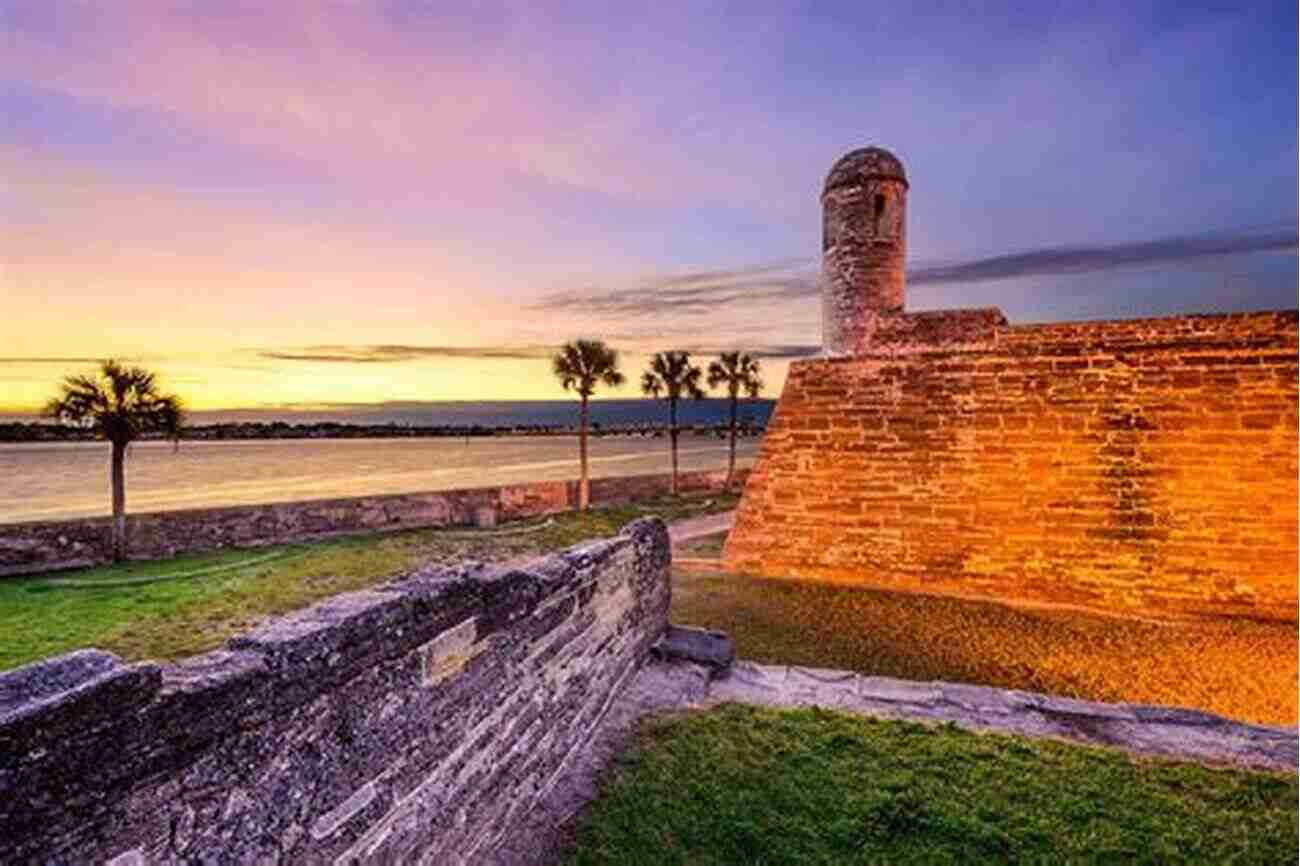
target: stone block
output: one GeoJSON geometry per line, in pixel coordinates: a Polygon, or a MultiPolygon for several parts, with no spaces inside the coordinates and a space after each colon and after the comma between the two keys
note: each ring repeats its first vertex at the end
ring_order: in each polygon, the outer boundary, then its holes
{"type": "Polygon", "coordinates": [[[460,673],[471,659],[485,648],[478,641],[477,621],[470,618],[438,636],[421,648],[422,682],[424,686],[432,686],[460,673]]]}
{"type": "Polygon", "coordinates": [[[476,508],[474,512],[474,525],[479,528],[494,528],[497,524],[497,507],[490,505],[484,505],[476,508]]]}
{"type": "Polygon", "coordinates": [[[83,650],[30,664],[0,675],[0,756],[4,761],[0,768],[39,758],[50,748],[96,731],[121,725],[126,717],[155,697],[161,687],[161,670],[158,665],[147,663],[124,665],[112,654],[96,650],[83,650]]]}
{"type": "Polygon", "coordinates": [[[717,675],[725,675],[730,669],[735,659],[735,643],[726,633],[713,630],[680,626],[670,624],[652,648],[653,654],[658,658],[671,661],[677,660],[693,662],[707,666],[717,675]]]}

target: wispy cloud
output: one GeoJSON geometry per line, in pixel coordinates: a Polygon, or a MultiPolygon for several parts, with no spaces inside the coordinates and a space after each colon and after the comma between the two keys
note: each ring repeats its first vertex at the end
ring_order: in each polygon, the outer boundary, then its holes
{"type": "MultiPolygon", "coordinates": [[[[1177,236],[1137,242],[1082,246],[1055,246],[957,262],[915,266],[907,272],[909,286],[979,283],[1019,278],[1175,265],[1180,263],[1252,253],[1296,250],[1298,237],[1295,225],[1233,230],[1209,234],[1177,236]]],[[[797,259],[763,264],[752,267],[687,274],[651,280],[634,288],[607,290],[588,289],[556,293],[534,304],[534,309],[553,312],[577,312],[609,316],[649,316],[698,312],[737,304],[800,299],[815,296],[819,291],[814,259],[797,259]]]]}
{"type": "Polygon", "coordinates": [[[396,363],[430,359],[499,359],[524,360],[545,358],[555,351],[555,347],[541,346],[493,346],[471,347],[408,345],[365,345],[359,346],[324,345],[276,350],[258,350],[258,356],[270,360],[359,364],[396,363]]]}
{"type": "Polygon", "coordinates": [[[759,343],[742,345],[710,344],[699,344],[674,347],[698,355],[718,355],[724,352],[743,351],[758,359],[769,360],[787,360],[813,356],[820,354],[821,346],[812,344],[759,343]]]}
{"type": "Polygon", "coordinates": [[[742,268],[655,277],[634,288],[607,290],[591,288],[560,292],[547,297],[532,305],[533,309],[555,312],[577,312],[592,315],[650,315],[689,312],[696,308],[703,310],[737,301],[779,300],[807,295],[815,291],[815,276],[809,272],[812,259],[788,259],[742,268]]]}
{"type": "MultiPolygon", "coordinates": [[[[470,360],[548,360],[558,348],[553,346],[504,346],[468,347],[380,345],[376,346],[340,346],[336,345],[277,350],[257,350],[258,357],[278,361],[355,364],[374,364],[445,359],[470,360]]],[[[729,351],[745,351],[757,358],[780,360],[816,355],[821,347],[812,344],[776,343],[673,342],[673,335],[665,333],[658,335],[602,334],[602,339],[633,354],[647,354],[667,348],[688,351],[695,355],[710,356],[729,351]]]]}
{"type": "MultiPolygon", "coordinates": [[[[24,357],[0,357],[0,364],[92,364],[101,362],[104,358],[76,357],[53,357],[28,356],[24,357]]],[[[132,360],[123,358],[122,360],[132,360]]]]}
{"type": "Polygon", "coordinates": [[[918,285],[980,282],[1029,276],[1052,275],[1174,264],[1199,259],[1297,248],[1297,228],[1292,226],[1242,230],[1194,236],[1179,236],[1146,241],[1107,245],[1050,247],[951,264],[936,265],[918,268],[908,273],[908,282],[918,285]]]}

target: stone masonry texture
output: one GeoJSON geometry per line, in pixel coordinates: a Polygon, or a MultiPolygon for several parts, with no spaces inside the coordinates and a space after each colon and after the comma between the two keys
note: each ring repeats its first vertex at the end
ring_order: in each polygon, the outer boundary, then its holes
{"type": "MultiPolygon", "coordinates": [[[[577,481],[553,481],[483,488],[131,514],[127,518],[128,556],[133,559],[163,559],[187,552],[267,545],[347,534],[446,526],[491,525],[499,521],[549,515],[577,508],[577,481]]],[[[78,520],[29,522],[0,525],[0,576],[26,574],[105,563],[111,560],[111,517],[78,520]]],[[[672,479],[666,474],[591,479],[590,486],[593,505],[616,504],[670,493],[672,479]]],[[[682,494],[720,492],[725,484],[726,471],[698,471],[679,474],[682,494]]],[[[736,477],[742,484],[749,470],[739,469],[736,477]]]]}
{"type": "Polygon", "coordinates": [[[1011,326],[995,310],[893,315],[872,343],[852,357],[795,362],[748,482],[724,554],[729,567],[762,576],[815,578],[879,587],[1073,604],[1132,613],[1237,615],[1295,621],[1297,608],[1297,315],[1295,311],[1011,326]]]}
{"type": "Polygon", "coordinates": [[[637,673],[668,623],[670,542],[663,521],[651,517],[629,524],[618,537],[583,544],[516,570],[474,566],[417,573],[378,588],[338,596],[231,640],[226,648],[172,664],[126,664],[98,650],[75,652],[0,675],[0,856],[4,863],[463,863],[487,862],[587,744],[620,689],[637,673]]]}
{"type": "Polygon", "coordinates": [[[882,148],[870,147],[853,151],[837,161],[829,173],[823,190],[823,261],[821,278],[823,313],[823,350],[831,357],[854,354],[870,343],[875,325],[881,317],[902,312],[904,306],[906,203],[908,184],[901,161],[882,148]]]}

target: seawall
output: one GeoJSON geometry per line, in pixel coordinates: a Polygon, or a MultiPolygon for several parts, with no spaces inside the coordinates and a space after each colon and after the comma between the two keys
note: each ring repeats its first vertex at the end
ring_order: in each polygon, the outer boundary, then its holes
{"type": "Polygon", "coordinates": [[[1017,326],[964,312],[901,316],[868,355],[795,363],[745,490],[724,555],[731,568],[765,576],[815,578],[881,587],[1080,605],[1132,613],[1235,615],[1295,621],[1297,600],[1297,314],[1284,312],[1017,326]]]}
{"type": "Polygon", "coordinates": [[[124,663],[99,650],[75,652],[0,675],[0,856],[6,862],[112,863],[116,866],[181,862],[404,863],[477,863],[517,827],[587,741],[619,691],[644,663],[666,624],[670,599],[668,534],[662,521],[650,517],[630,523],[618,537],[583,544],[512,571],[470,566],[422,573],[370,590],[338,596],[231,640],[226,648],[172,664],[124,663]]]}
{"type": "MultiPolygon", "coordinates": [[[[229,548],[250,547],[324,538],[337,535],[446,526],[492,525],[500,521],[542,516],[576,509],[578,501],[578,481],[570,480],[431,492],[287,502],[258,505],[127,514],[127,557],[134,559],[163,559],[183,553],[229,548]]],[[[62,521],[36,521],[0,525],[0,576],[26,574],[106,563],[111,560],[111,517],[62,521]]],[[[592,505],[607,505],[670,494],[670,474],[593,478],[590,483],[592,505]]],[[[680,473],[680,490],[686,494],[722,491],[726,470],[680,473]]],[[[747,469],[737,469],[737,490],[748,475],[747,469]]]]}

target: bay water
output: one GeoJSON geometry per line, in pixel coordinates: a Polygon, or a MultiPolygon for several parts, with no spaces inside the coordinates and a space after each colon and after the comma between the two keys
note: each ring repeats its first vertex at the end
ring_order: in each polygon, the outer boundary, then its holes
{"type": "MultiPolygon", "coordinates": [[[[376,439],[301,439],[180,442],[142,441],[130,445],[126,466],[127,513],[500,485],[540,480],[564,480],[579,476],[577,436],[521,436],[376,439]]],[[[0,523],[98,516],[110,513],[110,446],[101,442],[0,444],[0,523]]],[[[616,436],[590,438],[591,477],[602,477],[669,472],[670,464],[668,437],[616,436]]],[[[727,440],[713,436],[683,433],[680,444],[681,470],[726,469],[727,440]]],[[[750,465],[757,451],[759,438],[742,438],[737,442],[738,466],[750,465]]]]}

